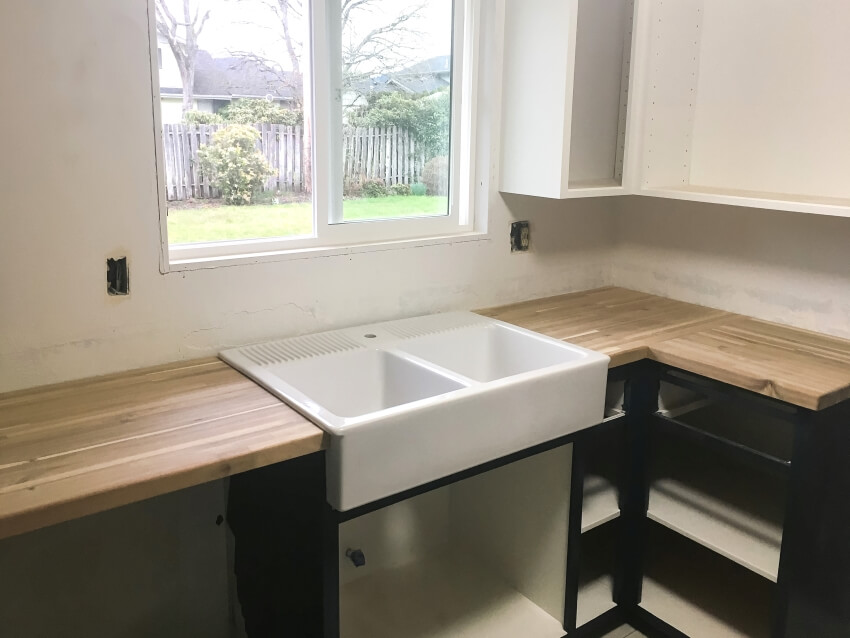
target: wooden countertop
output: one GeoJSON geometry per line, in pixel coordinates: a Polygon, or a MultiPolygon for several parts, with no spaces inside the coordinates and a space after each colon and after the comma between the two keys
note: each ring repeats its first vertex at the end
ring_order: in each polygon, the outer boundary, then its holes
{"type": "Polygon", "coordinates": [[[850,398],[850,341],[621,288],[604,288],[477,311],[483,314],[608,354],[613,367],[648,358],[809,409],[821,410],[850,398]]]}
{"type": "MultiPolygon", "coordinates": [[[[324,449],[326,441],[321,430],[250,380],[217,359],[205,359],[0,395],[0,538],[123,505],[324,449]]],[[[649,358],[810,409],[822,409],[850,398],[850,342],[639,292],[616,288],[606,288],[478,311],[484,314],[611,355],[613,367],[649,358]]]]}
{"type": "Polygon", "coordinates": [[[168,365],[8,394],[0,396],[0,538],[3,538],[324,449],[324,434],[319,428],[232,368],[215,358],[180,364],[168,365]]]}

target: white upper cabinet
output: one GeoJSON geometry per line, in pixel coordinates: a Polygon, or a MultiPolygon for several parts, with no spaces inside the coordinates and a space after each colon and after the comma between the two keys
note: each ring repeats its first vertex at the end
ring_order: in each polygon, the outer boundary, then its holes
{"type": "Polygon", "coordinates": [[[850,1],[836,0],[636,0],[635,7],[621,0],[507,0],[505,67],[503,90],[504,125],[502,191],[549,197],[627,193],[850,217],[850,1]]]}
{"type": "Polygon", "coordinates": [[[623,194],[630,61],[632,54],[632,28],[633,0],[506,0],[505,7],[501,192],[556,198],[623,194]]]}
{"type": "Polygon", "coordinates": [[[850,2],[842,0],[645,0],[641,1],[639,70],[641,105],[639,152],[640,180],[636,190],[642,194],[757,207],[850,216],[850,2]]]}

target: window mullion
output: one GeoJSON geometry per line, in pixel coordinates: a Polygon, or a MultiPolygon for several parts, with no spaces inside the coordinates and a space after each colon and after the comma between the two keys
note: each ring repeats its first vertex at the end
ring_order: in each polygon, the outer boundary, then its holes
{"type": "Polygon", "coordinates": [[[313,37],[312,56],[314,115],[313,131],[314,139],[314,191],[313,196],[316,234],[320,238],[327,237],[330,224],[340,220],[342,215],[342,201],[340,167],[336,159],[341,154],[341,100],[339,94],[341,67],[334,63],[341,58],[341,0],[312,0],[311,32],[313,37]]]}

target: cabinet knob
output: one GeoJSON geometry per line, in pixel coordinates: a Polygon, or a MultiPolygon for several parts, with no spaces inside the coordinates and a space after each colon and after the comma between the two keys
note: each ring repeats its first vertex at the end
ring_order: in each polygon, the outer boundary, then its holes
{"type": "Polygon", "coordinates": [[[366,561],[365,554],[359,549],[350,549],[350,548],[346,550],[345,554],[352,562],[356,567],[361,567],[365,565],[366,561]]]}

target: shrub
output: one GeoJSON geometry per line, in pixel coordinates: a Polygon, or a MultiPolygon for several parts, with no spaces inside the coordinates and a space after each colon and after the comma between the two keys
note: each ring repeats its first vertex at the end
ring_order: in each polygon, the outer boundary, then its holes
{"type": "Polygon", "coordinates": [[[345,197],[360,197],[362,194],[362,184],[353,180],[352,182],[346,182],[343,193],[345,197]]]}
{"type": "Polygon", "coordinates": [[[183,115],[183,121],[185,124],[196,125],[202,125],[219,124],[223,122],[223,118],[219,114],[199,111],[195,110],[185,111],[183,115]]]}
{"type": "Polygon", "coordinates": [[[202,170],[209,175],[214,186],[220,190],[226,203],[234,205],[246,205],[252,203],[254,195],[262,186],[264,179],[272,175],[273,171],[262,154],[256,147],[256,143],[259,138],[259,131],[249,126],[236,124],[227,126],[214,134],[210,144],[199,150],[198,155],[202,170]]]}
{"type": "Polygon", "coordinates": [[[418,182],[411,185],[410,189],[412,195],[417,196],[425,196],[427,193],[427,187],[422,182],[418,182]]]}
{"type": "Polygon", "coordinates": [[[444,156],[438,156],[428,161],[423,168],[423,174],[422,178],[429,194],[433,196],[443,196],[448,194],[449,170],[449,164],[448,157],[444,156]]]}
{"type": "Polygon", "coordinates": [[[448,154],[449,131],[451,115],[451,100],[449,91],[444,89],[428,94],[410,94],[396,91],[373,94],[367,98],[367,103],[348,115],[348,122],[351,126],[366,127],[388,127],[395,126],[410,132],[420,148],[430,155],[441,155],[448,154]]]}
{"type": "Polygon", "coordinates": [[[251,125],[260,123],[277,124],[292,126],[300,124],[302,120],[302,111],[286,109],[273,102],[259,98],[244,98],[234,102],[222,109],[221,114],[227,122],[239,124],[251,125]]]}
{"type": "Polygon", "coordinates": [[[411,196],[411,185],[405,184],[397,183],[399,184],[393,184],[389,189],[390,194],[397,196],[411,196]]]}
{"type": "Polygon", "coordinates": [[[363,183],[362,194],[366,197],[371,198],[384,197],[388,195],[388,190],[383,180],[375,179],[367,180],[363,183]]]}

